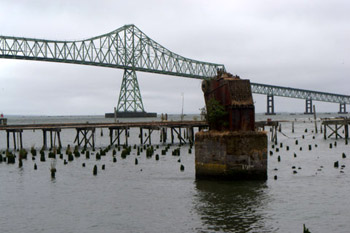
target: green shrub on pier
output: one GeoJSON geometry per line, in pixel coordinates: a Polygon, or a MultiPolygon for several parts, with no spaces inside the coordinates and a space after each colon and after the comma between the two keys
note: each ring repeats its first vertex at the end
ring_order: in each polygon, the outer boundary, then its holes
{"type": "Polygon", "coordinates": [[[225,111],[225,107],[218,101],[214,98],[210,98],[207,103],[207,109],[206,120],[208,121],[209,127],[209,128],[214,129],[221,129],[227,127],[228,124],[226,120],[225,120],[227,116],[228,113],[225,111]]]}

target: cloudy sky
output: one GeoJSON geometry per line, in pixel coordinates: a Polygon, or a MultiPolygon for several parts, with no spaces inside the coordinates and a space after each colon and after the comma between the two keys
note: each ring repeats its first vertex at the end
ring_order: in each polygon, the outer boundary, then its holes
{"type": "MultiPolygon", "coordinates": [[[[110,0],[57,0],[53,1],[41,0],[0,0],[0,35],[59,40],[76,40],[85,39],[112,31],[126,24],[134,24],[150,37],[168,49],[183,56],[198,60],[224,64],[228,71],[255,82],[350,95],[349,87],[350,83],[350,1],[346,0],[183,0],[170,1],[160,0],[130,0],[126,1],[110,0]]],[[[0,59],[0,112],[8,114],[81,115],[102,114],[112,111],[117,104],[123,71],[116,69],[58,63],[0,59]]],[[[204,104],[200,80],[144,73],[137,73],[146,112],[181,113],[181,92],[185,99],[184,109],[185,113],[197,113],[204,104]]],[[[275,97],[275,111],[304,112],[305,101],[275,97]]],[[[318,111],[338,111],[339,104],[314,102],[318,111]]],[[[257,113],[266,111],[266,96],[254,95],[257,113]]]]}

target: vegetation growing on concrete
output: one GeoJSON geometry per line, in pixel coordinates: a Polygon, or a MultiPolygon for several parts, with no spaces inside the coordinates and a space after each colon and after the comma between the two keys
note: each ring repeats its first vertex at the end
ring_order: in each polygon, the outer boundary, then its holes
{"type": "Polygon", "coordinates": [[[214,129],[219,130],[227,126],[228,122],[225,119],[228,113],[225,111],[225,107],[218,102],[215,98],[212,98],[208,100],[207,105],[206,103],[207,109],[206,120],[208,121],[209,127],[210,129],[214,129]]]}

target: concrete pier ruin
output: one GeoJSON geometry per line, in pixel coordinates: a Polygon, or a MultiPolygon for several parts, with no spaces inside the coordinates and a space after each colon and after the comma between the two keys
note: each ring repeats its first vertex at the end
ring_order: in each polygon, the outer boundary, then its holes
{"type": "Polygon", "coordinates": [[[195,136],[195,160],[196,178],[216,178],[232,180],[267,180],[267,136],[265,132],[257,132],[255,129],[255,116],[253,99],[249,80],[243,80],[236,76],[220,71],[214,79],[202,81],[202,89],[204,94],[207,112],[207,119],[209,126],[209,131],[200,131],[195,136]]]}

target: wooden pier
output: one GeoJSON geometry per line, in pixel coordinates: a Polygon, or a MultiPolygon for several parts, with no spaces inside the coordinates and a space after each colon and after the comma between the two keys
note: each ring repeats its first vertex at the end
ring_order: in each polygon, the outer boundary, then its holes
{"type": "MultiPolygon", "coordinates": [[[[159,130],[160,140],[161,143],[169,143],[174,144],[176,139],[180,144],[193,143],[194,141],[195,129],[198,131],[209,127],[206,121],[158,121],[156,122],[133,122],[111,123],[68,123],[46,124],[32,124],[10,125],[0,125],[0,131],[6,131],[7,137],[7,149],[23,149],[23,142],[22,135],[25,130],[41,130],[43,134],[43,142],[42,146],[44,149],[56,147],[60,148],[62,147],[61,138],[61,131],[65,129],[76,129],[76,134],[74,142],[80,147],[88,147],[95,148],[96,129],[100,128],[101,130],[104,128],[109,130],[110,146],[114,145],[118,146],[123,145],[128,145],[128,139],[130,135],[130,128],[139,128],[139,133],[138,137],[141,145],[146,144],[152,144],[152,133],[159,130]]],[[[265,130],[265,127],[271,127],[271,141],[277,142],[277,133],[278,121],[260,121],[255,123],[257,130],[265,130]]]]}
{"type": "Polygon", "coordinates": [[[152,144],[151,137],[153,131],[160,131],[160,141],[165,144],[168,140],[168,132],[170,129],[170,141],[173,145],[176,136],[180,144],[193,143],[194,141],[194,130],[196,127],[199,131],[208,127],[207,123],[204,121],[162,121],[158,122],[134,122],[112,123],[69,123],[47,124],[0,125],[0,131],[6,131],[7,135],[7,150],[11,147],[11,141],[13,145],[13,149],[23,148],[22,133],[26,130],[42,130],[43,134],[43,148],[47,149],[47,132],[50,136],[50,148],[55,147],[57,141],[58,147],[62,147],[60,130],[69,129],[76,129],[76,134],[74,142],[81,147],[95,147],[95,133],[97,128],[107,128],[109,131],[110,145],[128,145],[128,138],[130,135],[130,128],[139,128],[139,134],[140,144],[152,144]],[[121,141],[123,133],[125,136],[125,142],[121,141]],[[9,135],[12,134],[12,141],[9,135]],[[146,135],[144,135],[144,131],[147,131],[146,135]]]}
{"type": "Polygon", "coordinates": [[[323,131],[324,135],[324,139],[331,138],[329,137],[335,136],[336,139],[340,138],[344,138],[347,140],[349,137],[349,129],[350,119],[346,118],[336,118],[332,119],[322,119],[323,131]],[[327,129],[330,131],[328,135],[327,134],[327,129]]]}

